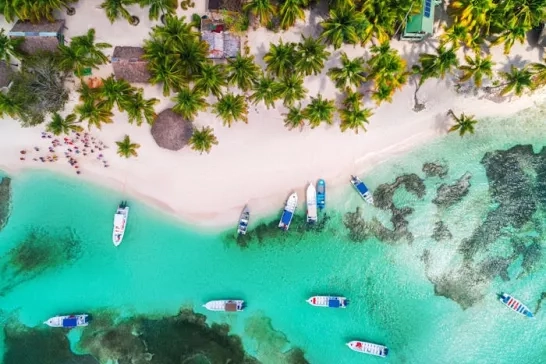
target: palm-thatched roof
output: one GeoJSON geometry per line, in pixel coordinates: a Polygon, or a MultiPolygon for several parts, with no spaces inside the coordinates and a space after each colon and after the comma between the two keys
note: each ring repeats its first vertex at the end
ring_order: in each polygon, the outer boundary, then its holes
{"type": "Polygon", "coordinates": [[[148,63],[147,61],[143,59],[144,52],[143,48],[137,47],[115,46],[112,58],[112,65],[116,79],[123,79],[131,83],[147,83],[151,76],[147,67],[148,63]]]}
{"type": "Polygon", "coordinates": [[[225,10],[235,12],[242,12],[242,8],[243,2],[242,0],[207,0],[206,6],[206,10],[210,12],[213,11],[225,10]]]}
{"type": "Polygon", "coordinates": [[[24,41],[20,47],[22,51],[28,54],[33,54],[44,51],[53,52],[57,52],[59,43],[63,38],[64,20],[57,20],[53,22],[49,22],[45,21],[37,23],[32,23],[28,21],[24,21],[18,20],[14,26],[10,31],[8,35],[14,38],[23,37],[24,41]]]}
{"type": "Polygon", "coordinates": [[[2,61],[0,61],[0,88],[2,88],[7,87],[10,83],[12,79],[13,73],[13,71],[10,66],[6,62],[2,61]]]}
{"type": "Polygon", "coordinates": [[[182,118],[182,117],[170,109],[166,109],[158,115],[151,129],[152,136],[158,145],[163,148],[176,151],[181,149],[187,144],[193,133],[193,127],[191,122],[182,118]]]}

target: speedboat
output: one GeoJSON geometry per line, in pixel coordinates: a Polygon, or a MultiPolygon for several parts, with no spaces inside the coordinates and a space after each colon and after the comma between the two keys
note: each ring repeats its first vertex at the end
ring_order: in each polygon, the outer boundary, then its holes
{"type": "Polygon", "coordinates": [[[356,341],[351,341],[346,344],[351,350],[362,353],[382,357],[386,357],[388,354],[388,348],[385,346],[377,344],[362,341],[354,340],[356,341]]]}
{"type": "Polygon", "coordinates": [[[232,312],[243,311],[246,306],[244,300],[213,300],[215,301],[210,301],[204,304],[203,307],[211,311],[217,311],[232,312]]]}
{"type": "Polygon", "coordinates": [[[240,216],[237,232],[240,235],[245,235],[247,231],[248,227],[250,211],[246,205],[245,205],[240,216]]]}
{"type": "Polygon", "coordinates": [[[83,326],[87,326],[90,320],[90,316],[87,314],[80,314],[76,315],[54,316],[43,323],[51,327],[56,327],[71,328],[83,326]]]}
{"type": "Polygon", "coordinates": [[[528,307],[512,296],[508,294],[504,293],[502,293],[499,297],[500,302],[501,302],[508,307],[514,311],[522,315],[530,318],[534,318],[534,316],[532,312],[528,309],[528,307]]]}
{"type": "Polygon", "coordinates": [[[306,194],[307,210],[307,222],[310,223],[315,223],[317,220],[317,195],[315,187],[311,184],[309,184],[306,194]]]}
{"type": "Polygon", "coordinates": [[[286,202],[281,218],[278,225],[279,228],[285,231],[289,229],[295,210],[297,206],[298,199],[296,191],[291,194],[286,202]]]}
{"type": "Polygon", "coordinates": [[[351,176],[351,183],[355,188],[362,198],[368,203],[372,205],[374,203],[372,194],[366,186],[359,178],[355,176],[351,176]]]}
{"type": "Polygon", "coordinates": [[[318,307],[339,308],[345,308],[349,304],[347,297],[337,296],[313,296],[306,300],[310,305],[318,307]]]}
{"type": "Polygon", "coordinates": [[[325,182],[323,179],[319,179],[317,183],[317,189],[316,187],[317,193],[317,204],[318,208],[322,210],[325,206],[325,189],[326,187],[325,182]]]}
{"type": "Polygon", "coordinates": [[[129,209],[126,202],[122,201],[119,206],[114,216],[113,226],[113,243],[116,247],[120,245],[123,239],[124,234],[126,227],[128,217],[129,209]]]}

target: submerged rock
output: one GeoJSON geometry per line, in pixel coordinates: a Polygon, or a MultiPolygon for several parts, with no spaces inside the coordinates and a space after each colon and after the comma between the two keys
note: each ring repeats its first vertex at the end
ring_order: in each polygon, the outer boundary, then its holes
{"type": "Polygon", "coordinates": [[[432,202],[437,205],[445,208],[449,207],[462,200],[463,197],[467,195],[470,187],[470,180],[472,176],[471,174],[467,172],[452,185],[442,184],[437,190],[437,196],[432,202]]]}
{"type": "Polygon", "coordinates": [[[379,186],[374,193],[374,206],[375,206],[381,209],[390,209],[394,206],[393,197],[395,192],[398,188],[403,186],[406,190],[421,199],[424,197],[426,190],[423,180],[416,174],[406,174],[396,178],[395,182],[391,184],[386,183],[379,186]]]}
{"type": "Polygon", "coordinates": [[[452,235],[447,226],[443,221],[437,221],[435,224],[434,230],[433,231],[432,238],[437,241],[448,240],[452,239],[452,235]]]}
{"type": "Polygon", "coordinates": [[[422,170],[426,175],[428,177],[436,177],[444,178],[448,173],[448,169],[447,165],[444,165],[437,163],[428,162],[423,164],[422,170]]]}
{"type": "Polygon", "coordinates": [[[8,222],[10,214],[11,200],[11,179],[7,177],[0,178],[0,230],[2,230],[8,222]]]}

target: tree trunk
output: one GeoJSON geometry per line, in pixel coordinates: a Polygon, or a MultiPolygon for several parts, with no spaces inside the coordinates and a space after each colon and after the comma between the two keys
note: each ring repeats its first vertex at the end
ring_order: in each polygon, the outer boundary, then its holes
{"type": "Polygon", "coordinates": [[[413,111],[415,112],[419,112],[425,109],[426,108],[425,104],[419,102],[418,96],[417,95],[419,90],[420,90],[421,85],[420,81],[419,84],[415,79],[416,86],[414,94],[414,104],[413,111]]]}

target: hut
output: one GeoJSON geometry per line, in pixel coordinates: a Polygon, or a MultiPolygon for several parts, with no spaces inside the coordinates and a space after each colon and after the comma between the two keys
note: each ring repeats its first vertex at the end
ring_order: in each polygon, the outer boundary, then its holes
{"type": "Polygon", "coordinates": [[[10,84],[12,80],[13,72],[11,66],[4,61],[0,61],[0,89],[7,88],[10,84]]]}
{"type": "Polygon", "coordinates": [[[11,38],[23,37],[24,41],[21,46],[22,51],[28,54],[33,54],[42,51],[56,52],[59,44],[64,42],[64,37],[63,33],[64,27],[64,20],[57,20],[53,22],[49,22],[45,21],[34,24],[28,21],[24,21],[18,20],[14,26],[8,34],[11,38]]]}
{"type": "Polygon", "coordinates": [[[438,0],[422,0],[421,12],[419,14],[409,15],[406,18],[406,23],[404,31],[400,38],[402,40],[418,41],[422,40],[427,36],[434,34],[434,22],[435,6],[442,2],[438,0]]]}
{"type": "Polygon", "coordinates": [[[146,83],[150,80],[151,75],[147,67],[149,63],[143,58],[144,52],[143,48],[138,47],[116,46],[114,49],[112,59],[111,59],[115,77],[117,79],[123,79],[131,83],[146,83]]]}
{"type": "Polygon", "coordinates": [[[208,44],[209,51],[208,58],[213,59],[218,59],[235,58],[240,52],[241,42],[240,37],[229,31],[222,20],[217,20],[207,17],[201,19],[201,39],[208,44]]]}
{"type": "Polygon", "coordinates": [[[171,109],[166,109],[158,115],[151,129],[151,133],[156,143],[163,148],[175,151],[179,150],[185,146],[189,141],[193,133],[193,127],[191,122],[182,118],[181,116],[177,114],[171,109]]]}

